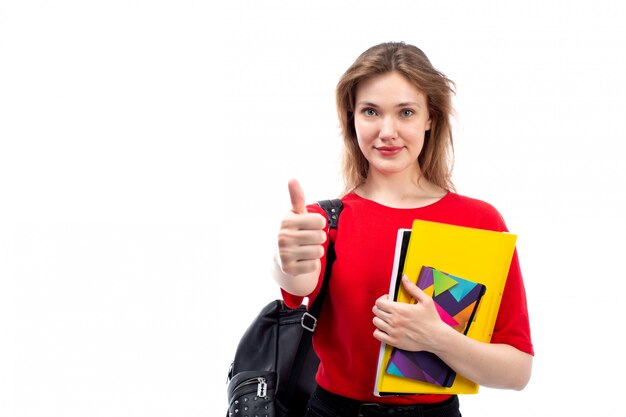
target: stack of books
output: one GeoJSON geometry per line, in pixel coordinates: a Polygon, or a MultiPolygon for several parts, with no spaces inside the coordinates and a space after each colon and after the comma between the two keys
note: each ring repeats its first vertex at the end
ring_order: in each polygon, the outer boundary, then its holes
{"type": "MultiPolygon", "coordinates": [[[[410,303],[415,302],[401,285],[401,277],[405,275],[432,298],[442,320],[456,330],[476,340],[486,342],[490,341],[515,247],[517,236],[513,234],[419,220],[415,220],[411,229],[402,229],[398,231],[394,263],[389,292],[389,300],[410,303]]],[[[468,394],[478,392],[478,385],[455,372],[433,353],[424,351],[410,352],[381,343],[374,392],[378,396],[437,393],[444,394],[468,394]]]]}

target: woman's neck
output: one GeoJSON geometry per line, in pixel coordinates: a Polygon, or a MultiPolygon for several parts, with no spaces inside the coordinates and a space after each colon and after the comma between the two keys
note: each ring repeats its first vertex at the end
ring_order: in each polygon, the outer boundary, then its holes
{"type": "Polygon", "coordinates": [[[386,175],[382,176],[374,174],[367,177],[363,184],[362,184],[353,191],[362,197],[390,207],[399,208],[417,208],[432,204],[440,199],[447,194],[447,190],[443,189],[427,180],[419,174],[412,178],[386,175]]]}

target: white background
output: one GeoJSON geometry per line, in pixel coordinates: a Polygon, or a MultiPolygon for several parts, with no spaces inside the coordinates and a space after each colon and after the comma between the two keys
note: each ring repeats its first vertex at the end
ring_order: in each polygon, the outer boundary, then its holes
{"type": "Polygon", "coordinates": [[[21,1],[0,1],[0,417],[220,416],[226,413],[226,373],[240,335],[261,307],[280,294],[267,272],[279,218],[290,208],[286,183],[291,176],[300,179],[309,202],[336,196],[340,192],[338,127],[334,107],[334,87],[339,76],[365,48],[384,41],[401,40],[420,46],[437,67],[457,82],[456,163],[454,177],[459,192],[495,204],[515,234],[527,288],[536,354],[532,381],[523,392],[482,389],[478,395],[461,397],[464,416],[620,416],[625,359],[619,340],[624,319],[624,213],[626,209],[624,159],[626,8],[620,1],[572,2],[568,1],[312,2],[243,1],[217,2],[183,0],[21,1]]]}

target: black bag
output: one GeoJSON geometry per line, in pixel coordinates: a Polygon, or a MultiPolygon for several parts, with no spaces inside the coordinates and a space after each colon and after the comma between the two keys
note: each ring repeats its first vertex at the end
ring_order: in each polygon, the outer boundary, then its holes
{"type": "MultiPolygon", "coordinates": [[[[331,270],[335,255],[333,242],[329,242],[324,280],[319,294],[308,310],[304,304],[293,310],[285,306],[282,300],[274,300],[264,307],[241,338],[228,374],[227,396],[229,405],[227,416],[234,417],[300,417],[304,415],[307,403],[316,385],[315,376],[320,361],[312,348],[312,337],[327,289],[331,270]]],[[[336,228],[342,207],[341,200],[321,200],[317,203],[326,211],[329,228],[336,228]]]]}

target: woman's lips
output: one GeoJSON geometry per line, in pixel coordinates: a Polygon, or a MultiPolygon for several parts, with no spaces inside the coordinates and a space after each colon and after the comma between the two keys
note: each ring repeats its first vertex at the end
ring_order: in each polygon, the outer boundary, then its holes
{"type": "Polygon", "coordinates": [[[376,150],[384,156],[393,156],[399,153],[403,150],[403,147],[399,146],[395,147],[385,146],[387,147],[377,147],[376,150]]]}

